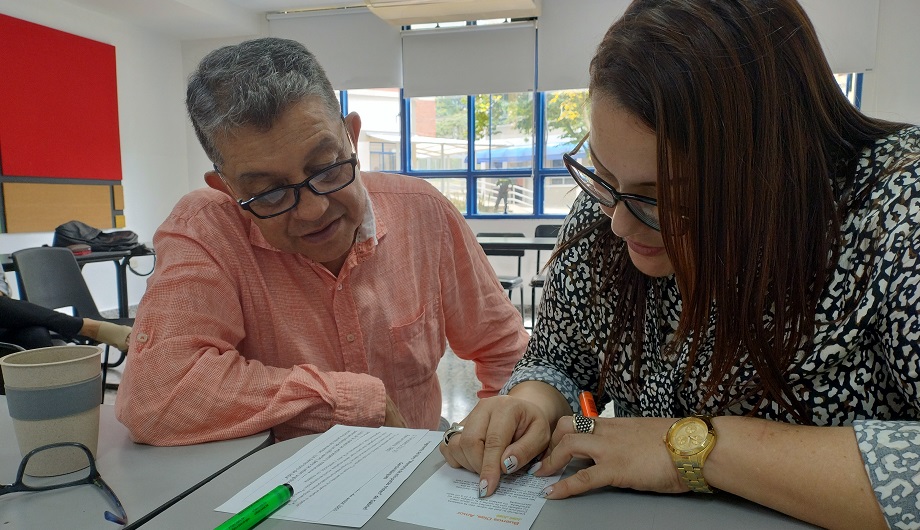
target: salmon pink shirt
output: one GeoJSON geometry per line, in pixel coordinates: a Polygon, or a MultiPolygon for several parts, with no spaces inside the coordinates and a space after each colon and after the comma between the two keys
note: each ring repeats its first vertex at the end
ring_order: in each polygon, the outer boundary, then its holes
{"type": "Polygon", "coordinates": [[[397,175],[361,172],[371,206],[338,278],[312,259],[274,249],[238,205],[225,194],[209,189],[196,190],[182,198],[153,238],[158,261],[138,310],[127,363],[116,401],[116,414],[137,442],[159,445],[183,445],[244,436],[272,429],[278,440],[321,432],[336,424],[376,427],[384,424],[386,395],[390,395],[411,428],[437,429],[441,415],[441,394],[436,369],[448,343],[458,357],[473,361],[482,387],[478,397],[494,396],[507,380],[526,347],[528,335],[464,218],[447,199],[424,180],[397,175]]]}

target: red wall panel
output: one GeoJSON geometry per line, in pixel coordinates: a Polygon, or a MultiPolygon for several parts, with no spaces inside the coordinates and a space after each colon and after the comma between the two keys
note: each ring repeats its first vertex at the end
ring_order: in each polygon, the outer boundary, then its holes
{"type": "Polygon", "coordinates": [[[4,176],[21,176],[95,179],[121,181],[122,177],[118,120],[115,48],[110,45],[0,14],[0,147],[0,167],[4,176]]]}

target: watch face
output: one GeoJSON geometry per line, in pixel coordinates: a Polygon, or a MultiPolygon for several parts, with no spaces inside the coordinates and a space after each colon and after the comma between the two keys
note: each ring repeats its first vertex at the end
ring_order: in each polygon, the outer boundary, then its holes
{"type": "Polygon", "coordinates": [[[674,449],[684,456],[688,456],[696,454],[703,450],[707,446],[708,429],[705,423],[701,420],[693,418],[688,418],[687,420],[677,425],[669,439],[674,449]]]}

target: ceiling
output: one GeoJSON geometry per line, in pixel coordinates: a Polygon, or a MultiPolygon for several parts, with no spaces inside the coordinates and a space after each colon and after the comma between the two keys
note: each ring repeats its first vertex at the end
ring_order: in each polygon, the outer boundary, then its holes
{"type": "Polygon", "coordinates": [[[346,0],[223,0],[227,3],[234,4],[241,7],[262,12],[273,12],[294,9],[313,8],[339,7],[345,5],[356,5],[364,4],[364,0],[354,0],[350,1],[346,0]]]}
{"type": "Polygon", "coordinates": [[[296,9],[327,8],[362,5],[364,0],[65,0],[69,3],[180,39],[215,38],[257,34],[265,20],[265,13],[296,9]]]}
{"type": "MultiPolygon", "coordinates": [[[[182,40],[234,37],[263,34],[267,14],[285,11],[332,9],[346,7],[365,7],[365,0],[62,0],[71,4],[141,27],[182,40]]],[[[534,0],[374,0],[378,4],[372,12],[392,24],[436,21],[465,20],[464,16],[475,14],[488,18],[502,18],[535,11],[534,0]]]]}

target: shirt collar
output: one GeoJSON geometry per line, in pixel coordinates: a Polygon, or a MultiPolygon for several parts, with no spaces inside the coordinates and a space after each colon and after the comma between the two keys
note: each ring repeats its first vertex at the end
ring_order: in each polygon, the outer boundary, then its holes
{"type": "Polygon", "coordinates": [[[360,243],[367,240],[372,240],[371,245],[376,246],[378,242],[377,233],[377,221],[370,195],[366,187],[363,187],[365,198],[365,213],[361,224],[356,231],[355,243],[360,243]]]}

